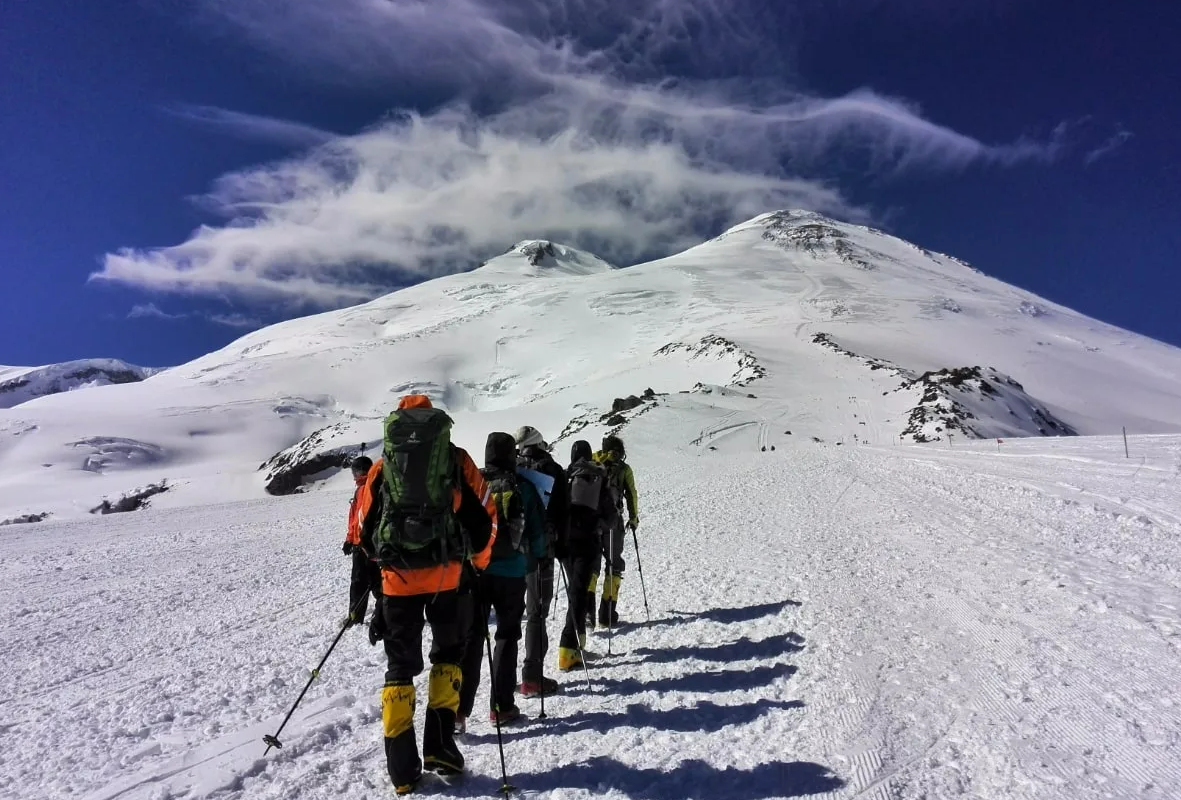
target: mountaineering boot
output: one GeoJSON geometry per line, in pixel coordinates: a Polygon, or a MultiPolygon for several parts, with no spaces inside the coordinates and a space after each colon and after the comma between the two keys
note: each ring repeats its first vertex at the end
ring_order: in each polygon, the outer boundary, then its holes
{"type": "Polygon", "coordinates": [[[558,669],[563,672],[568,672],[580,668],[583,663],[579,650],[560,647],[558,651],[558,669]]]}
{"type": "Polygon", "coordinates": [[[382,711],[384,742],[388,771],[398,794],[406,794],[413,790],[421,778],[422,766],[418,752],[414,729],[415,689],[413,684],[386,684],[382,691],[382,711]]]}
{"type": "Polygon", "coordinates": [[[460,775],[464,769],[464,759],[454,741],[457,711],[459,706],[462,683],[461,667],[453,664],[436,664],[431,669],[429,678],[428,703],[424,728],[423,757],[425,769],[444,775],[460,775]]]}
{"type": "Polygon", "coordinates": [[[585,652],[586,648],[586,633],[584,632],[577,635],[579,644],[578,649],[585,652]]]}
{"type": "Polygon", "coordinates": [[[598,611],[598,623],[599,627],[607,628],[612,626],[610,618],[611,602],[606,591],[604,591],[599,604],[598,611]]]}
{"type": "Polygon", "coordinates": [[[520,710],[517,706],[513,705],[506,708],[498,710],[494,709],[490,711],[489,718],[490,722],[497,723],[503,725],[518,721],[522,716],[520,710]]]}
{"type": "Polygon", "coordinates": [[[610,585],[604,585],[604,594],[609,595],[608,612],[608,618],[611,626],[617,626],[620,622],[617,610],[617,603],[619,596],[623,575],[613,575],[608,577],[607,582],[610,585]]]}
{"type": "Polygon", "coordinates": [[[542,676],[539,681],[525,681],[524,679],[518,687],[518,692],[525,697],[536,697],[543,694],[547,696],[555,694],[559,689],[559,685],[554,679],[542,676]]]}

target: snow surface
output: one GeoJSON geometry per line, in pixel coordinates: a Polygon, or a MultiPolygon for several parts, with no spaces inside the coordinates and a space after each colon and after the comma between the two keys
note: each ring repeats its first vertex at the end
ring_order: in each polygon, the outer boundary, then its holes
{"type": "Polygon", "coordinates": [[[162,370],[135,366],[117,359],[97,359],[79,360],[38,367],[22,367],[0,366],[0,409],[12,407],[41,396],[120,383],[138,382],[162,370]]]}
{"type": "MultiPolygon", "coordinates": [[[[627,436],[641,496],[640,546],[652,618],[647,624],[631,547],[620,612],[632,623],[613,638],[592,634],[591,691],[580,674],[559,674],[564,692],[546,701],[547,720],[537,720],[537,701],[521,701],[530,720],[505,732],[509,779],[529,798],[739,799],[792,798],[1176,798],[1181,792],[1181,436],[1132,436],[1127,459],[1119,436],[973,443],[839,445],[747,426],[715,430],[704,442],[689,395],[637,417],[627,436]]],[[[359,629],[348,632],[282,735],[285,747],[264,756],[263,734],[273,733],[336,632],[347,603],[348,560],[339,551],[349,494],[332,489],[298,496],[17,526],[0,533],[0,655],[7,667],[0,682],[0,797],[147,800],[392,797],[381,748],[379,697],[385,659],[359,629]]],[[[494,729],[476,716],[462,744],[472,774],[454,788],[426,787],[427,794],[494,797],[500,780],[494,729]]],[[[554,641],[565,605],[549,629],[554,641]]]]}
{"type": "MultiPolygon", "coordinates": [[[[248,334],[223,349],[139,383],[42,397],[0,412],[0,519],[50,513],[52,520],[84,516],[102,500],[166,479],[172,490],[152,500],[157,509],[262,497],[267,472],[259,466],[317,431],[324,448],[375,449],[380,420],[406,391],[426,392],[455,417],[460,443],[480,454],[486,432],[532,424],[553,440],[563,431],[594,439],[615,426],[603,420],[614,399],[653,389],[697,427],[685,440],[669,439],[662,447],[720,447],[738,432],[758,432],[761,439],[784,430],[830,442],[881,444],[921,434],[943,440],[946,425],[937,419],[911,428],[911,414],[924,396],[923,385],[901,386],[928,371],[978,366],[1001,386],[1019,382],[1023,392],[934,399],[929,407],[941,411],[951,403],[980,417],[967,426],[983,435],[1036,435],[1046,413],[1081,434],[1181,432],[1181,350],[1099,322],[988,277],[963,263],[871,229],[839,223],[807,211],[765,214],[677,256],[620,270],[582,251],[549,242],[524,242],[469,273],[433,280],[352,308],[292,320],[248,334]]],[[[335,475],[320,487],[347,485],[347,475],[335,475]]]]}

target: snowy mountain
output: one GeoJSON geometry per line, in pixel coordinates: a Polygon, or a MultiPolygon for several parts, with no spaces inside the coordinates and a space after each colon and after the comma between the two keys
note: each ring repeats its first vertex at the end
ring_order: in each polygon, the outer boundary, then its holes
{"type": "Polygon", "coordinates": [[[335,476],[349,456],[378,449],[379,422],[404,392],[425,392],[455,416],[457,441],[479,455],[486,432],[533,424],[561,445],[616,429],[659,450],[703,454],[775,447],[945,441],[972,438],[1181,430],[1181,350],[1091,319],[987,276],[959,261],[877,231],[797,210],[759,216],[676,256],[623,269],[574,248],[543,241],[524,242],[472,271],[423,283],[358,306],[285,322],[247,335],[221,350],[138,383],[34,399],[0,415],[0,518],[34,514],[77,515],[166,479],[171,489],[150,501],[163,507],[289,492],[335,476]]]}
{"type": "Polygon", "coordinates": [[[0,366],[0,408],[11,408],[38,397],[93,387],[142,381],[159,370],[131,365],[116,359],[85,359],[38,367],[14,367],[0,366]]]}

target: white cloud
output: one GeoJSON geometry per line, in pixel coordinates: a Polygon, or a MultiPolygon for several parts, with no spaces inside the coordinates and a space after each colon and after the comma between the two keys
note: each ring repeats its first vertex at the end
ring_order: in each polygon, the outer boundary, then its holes
{"type": "Polygon", "coordinates": [[[237,313],[225,313],[223,314],[211,314],[205,317],[211,322],[227,327],[247,329],[255,329],[263,327],[264,323],[259,320],[237,313]]]}
{"type": "Polygon", "coordinates": [[[1109,155],[1121,147],[1135,135],[1131,132],[1123,129],[1120,129],[1102,144],[1096,148],[1087,153],[1085,157],[1085,162],[1088,166],[1100,159],[1109,155]]]}
{"type": "Polygon", "coordinates": [[[134,305],[127,315],[127,319],[132,319],[153,318],[167,320],[175,320],[185,318],[186,314],[169,313],[162,310],[153,303],[134,305]]]}
{"type": "Polygon", "coordinates": [[[402,114],[355,136],[335,138],[297,124],[210,109],[196,115],[242,133],[287,134],[315,146],[298,157],[226,175],[218,180],[203,203],[228,219],[223,226],[204,225],[178,246],[109,253],[94,278],[159,290],[329,307],[369,299],[388,285],[464,269],[524,238],[547,237],[587,247],[618,263],[687,246],[722,226],[777,207],[804,207],[849,218],[866,217],[820,176],[834,164],[854,163],[875,172],[959,168],[974,162],[1008,163],[1053,157],[1057,140],[990,145],[926,119],[910,104],[866,90],[831,99],[787,92],[764,80],[659,79],[662,63],[682,59],[687,69],[717,72],[732,62],[775,64],[780,60],[759,16],[720,0],[644,0],[625,7],[592,0],[514,5],[514,10],[475,0],[336,0],[205,0],[217,19],[229,22],[254,42],[321,75],[440,91],[459,86],[484,112],[458,99],[426,115],[402,114]]]}
{"type": "Polygon", "coordinates": [[[234,136],[296,147],[314,146],[329,141],[338,135],[301,123],[264,116],[244,113],[202,105],[182,104],[165,109],[170,113],[188,121],[234,136]]]}

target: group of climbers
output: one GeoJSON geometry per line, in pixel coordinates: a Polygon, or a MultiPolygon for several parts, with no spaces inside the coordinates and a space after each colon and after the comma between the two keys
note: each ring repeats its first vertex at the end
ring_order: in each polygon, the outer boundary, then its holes
{"type": "Polygon", "coordinates": [[[422,395],[407,395],[385,421],[382,456],[375,462],[362,455],[351,464],[356,487],[350,508],[344,552],[353,557],[347,627],[363,620],[370,593],[376,606],[369,625],[370,641],[384,643],[388,664],[382,695],[382,717],[387,767],[398,795],[412,792],[426,770],[442,775],[462,774],[465,763],[454,736],[465,731],[474,706],[485,651],[490,663],[490,719],[498,728],[521,717],[515,696],[552,695],[560,686],[542,670],[549,647],[546,621],[554,595],[555,565],[566,576],[569,610],[559,643],[557,663],[559,671],[578,669],[583,665],[587,628],[618,625],[616,605],[625,564],[622,556],[625,524],[634,532],[639,522],[635,482],[619,437],[604,436],[602,450],[594,454],[588,441],[574,442],[568,470],[557,464],[539,430],[526,425],[511,434],[496,431],[487,436],[483,469],[478,470],[468,453],[450,441],[452,419],[422,395]],[[414,727],[415,676],[423,671],[422,634],[425,624],[431,627],[430,676],[420,759],[414,727]],[[523,632],[525,641],[518,685],[518,648],[523,632]],[[595,615],[595,593],[602,573],[602,597],[595,615]],[[495,648],[489,620],[495,610],[495,648]]]}

